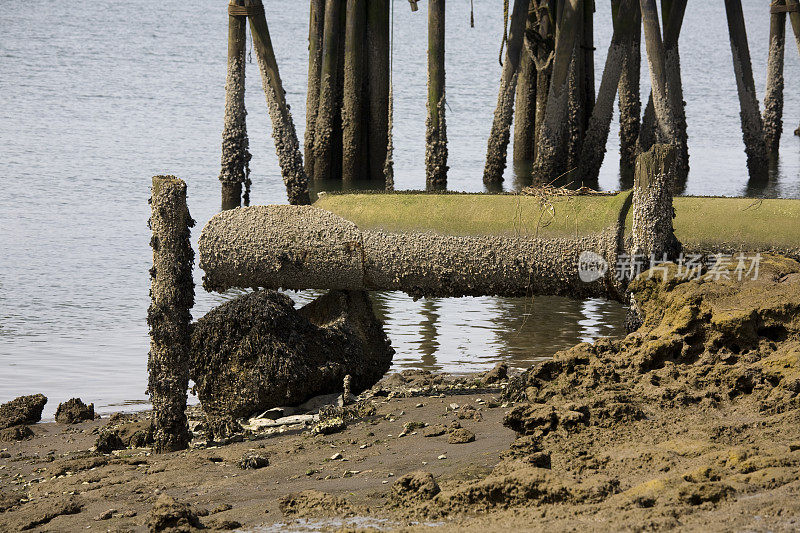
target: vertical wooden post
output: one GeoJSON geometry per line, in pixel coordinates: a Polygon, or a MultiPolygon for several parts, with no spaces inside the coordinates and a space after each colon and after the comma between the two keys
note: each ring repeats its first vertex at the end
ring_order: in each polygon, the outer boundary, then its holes
{"type": "MultiPolygon", "coordinates": [[[[786,12],[770,12],[770,36],[766,86],[763,117],[765,141],[768,152],[777,155],[779,148],[783,124],[782,124],[784,100],[784,79],[783,75],[784,69],[786,12]]],[[[772,5],[782,7],[786,5],[784,0],[775,0],[772,5]]]]}
{"type": "Polygon", "coordinates": [[[273,138],[283,179],[286,187],[289,202],[295,205],[310,204],[308,181],[304,168],[297,135],[290,110],[285,98],[285,92],[283,88],[261,0],[245,0],[245,4],[251,11],[248,17],[253,41],[273,129],[273,138]]]}
{"type": "Polygon", "coordinates": [[[768,161],[764,137],[763,124],[755,89],[751,60],[741,0],[725,0],[725,4],[737,87],[740,102],[742,130],[748,167],[751,179],[763,179],[768,174],[768,161]]]}
{"type": "Polygon", "coordinates": [[[309,33],[309,54],[308,85],[306,107],[306,127],[304,136],[305,170],[307,176],[314,176],[314,149],[315,131],[320,92],[320,78],[322,58],[322,44],[324,28],[324,16],[325,0],[310,0],[309,33]]]}
{"type": "Polygon", "coordinates": [[[606,150],[606,146],[614,109],[614,104],[625,58],[631,48],[635,32],[639,31],[638,14],[638,4],[636,0],[612,0],[612,9],[614,29],[596,102],[584,140],[580,158],[579,176],[585,183],[596,184],[606,150]]]}
{"type": "Polygon", "coordinates": [[[596,96],[595,87],[595,65],[594,26],[593,21],[595,9],[595,0],[585,0],[582,31],[582,48],[583,56],[581,70],[582,81],[581,86],[583,124],[584,132],[588,127],[589,121],[594,109],[596,96]]]}
{"type": "Polygon", "coordinates": [[[574,62],[579,60],[580,28],[580,19],[582,15],[582,0],[564,0],[564,5],[556,35],[555,53],[544,121],[540,135],[537,139],[537,152],[533,170],[533,181],[540,183],[549,183],[564,171],[567,132],[569,128],[569,96],[570,74],[574,62]]]}
{"type": "Polygon", "coordinates": [[[448,154],[447,149],[446,123],[445,112],[446,97],[445,80],[445,0],[429,0],[428,5],[428,87],[426,133],[426,189],[431,190],[446,190],[448,168],[447,163],[448,154]]]}
{"type": "Polygon", "coordinates": [[[639,136],[640,128],[641,105],[640,90],[641,52],[641,13],[638,5],[633,8],[635,12],[635,26],[632,43],[623,61],[622,72],[618,88],[619,96],[620,130],[620,171],[623,188],[632,182],[635,165],[637,140],[639,136]]]}
{"type": "MultiPolygon", "coordinates": [[[[222,210],[232,209],[240,206],[242,199],[242,185],[246,184],[245,204],[249,203],[249,142],[246,125],[245,88],[246,17],[229,15],[228,36],[228,56],[227,63],[225,115],[223,133],[220,180],[221,181],[222,210]]],[[[231,0],[231,5],[238,6],[243,5],[243,0],[231,0]]]]}
{"type": "Polygon", "coordinates": [[[513,117],[514,100],[516,89],[517,74],[524,35],[524,31],[527,17],[529,0],[514,0],[506,53],[506,57],[502,70],[499,93],[491,131],[489,136],[486,161],[483,180],[487,184],[495,184],[503,181],[503,173],[506,167],[507,149],[510,137],[510,128],[513,117]]]}
{"type": "Polygon", "coordinates": [[[515,100],[515,110],[513,122],[514,131],[513,154],[514,161],[525,161],[532,162],[534,157],[537,85],[537,72],[533,56],[535,44],[528,41],[527,34],[536,30],[535,12],[536,8],[535,1],[531,0],[526,25],[526,35],[521,53],[515,100]]]}
{"type": "Polygon", "coordinates": [[[672,192],[674,185],[677,161],[677,147],[673,145],[656,144],[648,151],[638,156],[636,167],[632,206],[633,210],[632,235],[632,247],[631,256],[642,255],[649,258],[674,260],[680,252],[680,245],[674,234],[672,192]]]}
{"type": "MultiPolygon", "coordinates": [[[[797,10],[800,5],[800,0],[786,0],[786,4],[794,9],[789,15],[798,51],[800,52],[800,10],[797,10]]],[[[795,135],[800,136],[800,126],[794,132],[795,135]]]]}
{"type": "Polygon", "coordinates": [[[152,231],[153,267],[151,271],[151,299],[147,319],[150,330],[150,349],[148,361],[148,389],[153,407],[152,418],[156,452],[165,452],[187,449],[190,439],[187,417],[185,413],[189,378],[191,309],[194,303],[194,286],[192,274],[194,255],[190,241],[190,229],[194,224],[187,207],[185,182],[173,176],[156,176],[152,178],[151,215],[149,222],[152,231]]]}
{"type": "Polygon", "coordinates": [[[337,100],[339,49],[343,0],[326,0],[324,20],[322,63],[320,78],[320,93],[315,132],[314,151],[316,160],[314,164],[314,179],[318,181],[330,179],[333,174],[333,153],[334,119],[337,112],[337,100]]]}
{"type": "Polygon", "coordinates": [[[346,182],[353,182],[360,178],[365,178],[366,154],[363,113],[364,105],[363,99],[365,50],[366,0],[347,0],[346,11],[344,73],[342,118],[343,153],[342,162],[342,179],[346,182]]]}
{"type": "Polygon", "coordinates": [[[389,130],[390,56],[390,0],[367,0],[367,25],[366,32],[367,48],[368,108],[369,125],[368,130],[369,176],[371,180],[384,181],[384,167],[386,163],[389,130]]]}

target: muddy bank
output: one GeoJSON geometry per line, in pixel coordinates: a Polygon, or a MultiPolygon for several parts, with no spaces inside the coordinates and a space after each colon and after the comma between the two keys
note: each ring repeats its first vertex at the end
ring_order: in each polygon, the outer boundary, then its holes
{"type": "Polygon", "coordinates": [[[0,529],[78,530],[88,527],[127,531],[147,531],[149,524],[174,518],[180,526],[193,527],[194,520],[211,530],[267,528],[414,530],[436,526],[441,530],[571,530],[585,528],[602,531],[683,529],[711,531],[748,530],[795,531],[800,523],[800,298],[800,264],[787,258],[763,257],[758,279],[684,280],[670,266],[666,281],[643,278],[632,285],[644,325],[628,337],[578,345],[520,374],[506,377],[502,367],[481,376],[460,377],[411,371],[387,376],[347,407],[322,407],[308,420],[290,416],[247,425],[245,431],[223,445],[205,440],[200,409],[192,408],[190,424],[194,437],[190,451],[152,455],[146,442],[129,439],[147,422],[122,416],[70,425],[38,424],[35,439],[7,445],[0,453],[0,529]],[[101,455],[94,448],[99,435],[115,430],[127,448],[101,455]],[[319,424],[339,419],[329,434],[313,430],[319,424]]]}

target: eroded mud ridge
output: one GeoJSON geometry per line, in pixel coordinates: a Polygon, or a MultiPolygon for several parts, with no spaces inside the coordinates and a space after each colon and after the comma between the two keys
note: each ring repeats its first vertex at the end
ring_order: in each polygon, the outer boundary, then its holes
{"type": "MultiPolygon", "coordinates": [[[[429,518],[467,512],[524,507],[524,513],[543,521],[537,527],[576,525],[590,515],[594,524],[607,529],[688,526],[721,529],[731,526],[790,531],[800,525],[800,513],[796,501],[800,478],[800,263],[782,257],[764,257],[757,280],[685,280],[673,266],[666,280],[641,278],[631,287],[644,315],[643,327],[623,339],[576,345],[511,380],[506,399],[517,402],[503,422],[519,435],[507,455],[487,478],[473,483],[441,488],[434,497],[429,487],[419,493],[417,506],[404,507],[429,518]]],[[[516,521],[512,514],[501,514],[478,521],[516,521]]]]}

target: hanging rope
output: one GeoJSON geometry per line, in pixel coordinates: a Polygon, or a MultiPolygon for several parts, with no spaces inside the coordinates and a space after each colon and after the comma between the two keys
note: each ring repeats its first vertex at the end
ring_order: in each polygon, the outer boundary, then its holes
{"type": "Polygon", "coordinates": [[[504,10],[503,14],[504,20],[504,24],[503,33],[500,50],[498,59],[501,66],[503,66],[503,55],[504,47],[507,42],[508,17],[509,7],[509,0],[504,0],[504,10]]]}

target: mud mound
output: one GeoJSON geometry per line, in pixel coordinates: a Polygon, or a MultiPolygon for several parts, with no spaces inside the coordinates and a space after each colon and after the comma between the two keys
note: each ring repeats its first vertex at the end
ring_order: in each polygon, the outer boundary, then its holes
{"type": "Polygon", "coordinates": [[[349,503],[345,500],[327,493],[315,490],[307,490],[296,493],[289,494],[281,498],[279,505],[280,510],[284,515],[301,517],[308,516],[328,516],[349,517],[355,514],[353,509],[349,503]]]}
{"type": "Polygon", "coordinates": [[[94,420],[95,416],[94,407],[93,403],[86,406],[80,398],[73,398],[64,403],[59,404],[55,417],[56,422],[67,424],[73,424],[88,420],[94,420]]]}
{"type": "Polygon", "coordinates": [[[392,487],[390,494],[390,499],[394,505],[400,506],[427,501],[432,499],[441,491],[432,473],[419,471],[407,474],[398,479],[392,487]]]}
{"type": "Polygon", "coordinates": [[[192,378],[196,384],[196,390],[209,420],[209,430],[212,436],[224,436],[237,427],[236,420],[273,407],[299,404],[312,397],[342,391],[344,376],[351,375],[352,392],[358,393],[372,386],[388,370],[394,352],[380,322],[375,316],[366,292],[332,291],[296,311],[291,298],[273,291],[257,291],[229,302],[211,311],[195,325],[192,337],[192,378]]]}
{"type": "Polygon", "coordinates": [[[156,501],[154,505],[147,523],[147,527],[151,533],[163,532],[176,533],[189,533],[204,529],[196,514],[191,509],[189,505],[178,502],[170,496],[162,494],[156,501]]]}
{"type": "Polygon", "coordinates": [[[17,398],[9,402],[0,405],[0,429],[3,429],[18,425],[33,424],[40,421],[42,412],[44,407],[47,402],[47,398],[41,394],[34,394],[36,395],[22,396],[17,398]]]}
{"type": "MultiPolygon", "coordinates": [[[[800,520],[794,500],[800,476],[800,264],[790,259],[764,256],[757,278],[685,279],[673,264],[664,278],[640,277],[631,287],[642,322],[642,328],[622,339],[601,339],[593,344],[582,343],[534,366],[510,382],[505,398],[515,404],[507,413],[503,423],[519,435],[504,458],[486,478],[469,482],[443,482],[441,492],[427,501],[404,500],[403,514],[436,517],[487,512],[524,514],[540,529],[571,529],[589,517],[602,530],[672,527],[690,523],[699,530],[719,523],[718,513],[749,517],[767,502],[778,523],[795,524],[800,520]]],[[[497,526],[495,514],[485,514],[487,528],[497,526]]]]}

